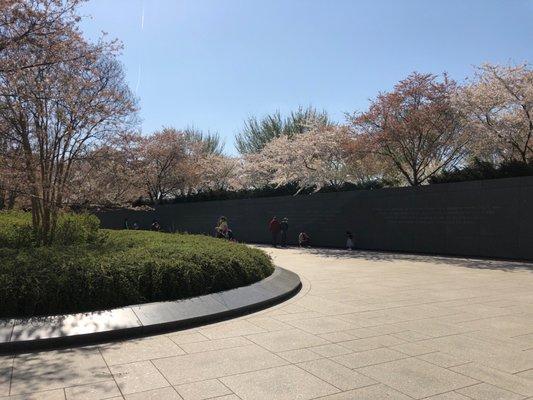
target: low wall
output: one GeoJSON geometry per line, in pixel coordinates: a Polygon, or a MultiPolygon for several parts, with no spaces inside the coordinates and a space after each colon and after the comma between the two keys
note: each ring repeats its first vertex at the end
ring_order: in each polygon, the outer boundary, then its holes
{"type": "Polygon", "coordinates": [[[120,210],[97,213],[103,227],[113,229],[122,228],[126,217],[132,223],[137,220],[143,229],[148,229],[153,219],[157,219],[165,230],[175,230],[193,233],[212,234],[218,217],[222,215],[226,216],[237,240],[252,243],[269,243],[268,222],[273,215],[289,218],[289,244],[296,244],[298,232],[304,231],[309,233],[313,246],[343,247],[345,243],[345,231],[352,231],[357,249],[381,250],[533,260],[533,177],[514,178],[432,185],[413,188],[398,188],[264,198],[174,204],[157,206],[154,211],[142,211],[120,210]]]}

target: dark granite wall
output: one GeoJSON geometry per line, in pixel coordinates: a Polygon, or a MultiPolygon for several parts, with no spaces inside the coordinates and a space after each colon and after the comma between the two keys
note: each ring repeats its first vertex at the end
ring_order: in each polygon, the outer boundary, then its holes
{"type": "Polygon", "coordinates": [[[267,243],[271,239],[266,225],[273,215],[289,218],[289,242],[295,245],[299,231],[305,231],[311,236],[312,244],[318,246],[343,247],[345,243],[345,230],[352,230],[357,248],[366,249],[508,258],[533,260],[533,177],[515,178],[434,185],[412,188],[400,188],[281,197],[176,204],[159,206],[153,212],[137,212],[125,210],[97,213],[105,228],[121,228],[126,217],[132,223],[137,220],[143,228],[148,229],[153,219],[158,219],[165,230],[174,230],[198,233],[211,234],[219,216],[225,215],[228,219],[237,240],[253,243],[267,243]]]}

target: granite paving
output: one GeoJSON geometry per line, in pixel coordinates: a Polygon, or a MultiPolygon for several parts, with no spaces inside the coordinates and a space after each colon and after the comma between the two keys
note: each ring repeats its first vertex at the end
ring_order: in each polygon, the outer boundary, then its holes
{"type": "Polygon", "coordinates": [[[238,318],[180,331],[142,338],[82,347],[0,356],[0,399],[39,400],[97,400],[102,399],[215,400],[308,399],[337,400],[367,399],[388,400],[426,399],[431,400],[518,400],[533,399],[533,264],[417,255],[320,249],[278,249],[260,247],[272,255],[277,265],[295,272],[301,277],[303,288],[297,296],[276,306],[238,318]]]}

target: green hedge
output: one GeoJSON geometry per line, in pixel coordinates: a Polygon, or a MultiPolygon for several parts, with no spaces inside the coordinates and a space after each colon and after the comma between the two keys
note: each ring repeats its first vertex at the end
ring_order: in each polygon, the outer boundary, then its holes
{"type": "MultiPolygon", "coordinates": [[[[163,200],[158,204],[168,204],[198,202],[243,199],[271,197],[286,196],[291,196],[297,193],[303,194],[335,192],[377,189],[393,186],[397,186],[397,182],[391,180],[379,179],[375,179],[367,182],[355,184],[347,182],[339,186],[326,186],[317,191],[315,187],[309,187],[301,190],[296,183],[290,183],[281,186],[269,185],[260,188],[252,189],[230,190],[207,190],[192,194],[177,196],[173,198],[163,200]]],[[[144,198],[133,202],[133,206],[137,207],[145,205],[154,205],[149,199],[144,198]]]]}
{"type": "Polygon", "coordinates": [[[21,317],[98,310],[140,303],[185,298],[229,289],[253,283],[266,277],[272,273],[273,267],[271,260],[264,252],[239,244],[199,235],[188,235],[141,231],[100,231],[97,240],[79,241],[79,231],[87,231],[83,220],[91,217],[67,217],[75,223],[69,228],[74,232],[75,242],[67,245],[61,243],[63,239],[51,246],[35,246],[19,238],[27,225],[26,216],[0,213],[0,317],[21,317]]]}
{"type": "MultiPolygon", "coordinates": [[[[72,214],[64,213],[59,216],[57,223],[57,227],[52,242],[53,245],[66,246],[76,244],[88,244],[95,245],[102,244],[107,240],[107,235],[104,231],[99,229],[100,222],[96,216],[88,214],[72,214]]],[[[34,247],[42,241],[39,238],[39,232],[32,229],[31,224],[31,214],[17,211],[3,212],[0,211],[0,248],[25,248],[34,247]]]]}
{"type": "Polygon", "coordinates": [[[456,168],[449,171],[445,171],[431,178],[429,183],[433,184],[459,182],[468,181],[518,177],[527,176],[533,176],[533,159],[527,163],[513,160],[509,161],[505,161],[497,165],[489,162],[479,160],[475,160],[470,164],[460,169],[456,168]]]}

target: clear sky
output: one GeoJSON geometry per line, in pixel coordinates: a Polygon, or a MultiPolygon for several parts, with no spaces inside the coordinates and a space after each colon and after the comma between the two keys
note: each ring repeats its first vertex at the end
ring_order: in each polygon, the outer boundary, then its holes
{"type": "Polygon", "coordinates": [[[227,154],[235,154],[234,137],[248,116],[259,116],[278,110],[285,113],[307,104],[325,110],[336,120],[342,121],[344,112],[365,109],[369,100],[380,91],[388,90],[412,71],[439,73],[445,71],[459,81],[472,74],[472,66],[485,62],[516,63],[533,60],[533,0],[91,0],[82,8],[82,13],[93,17],[83,22],[83,29],[92,38],[102,30],[124,42],[122,58],[131,87],[140,99],[143,133],[149,133],[164,126],[183,128],[191,126],[220,133],[225,140],[227,154]]]}

